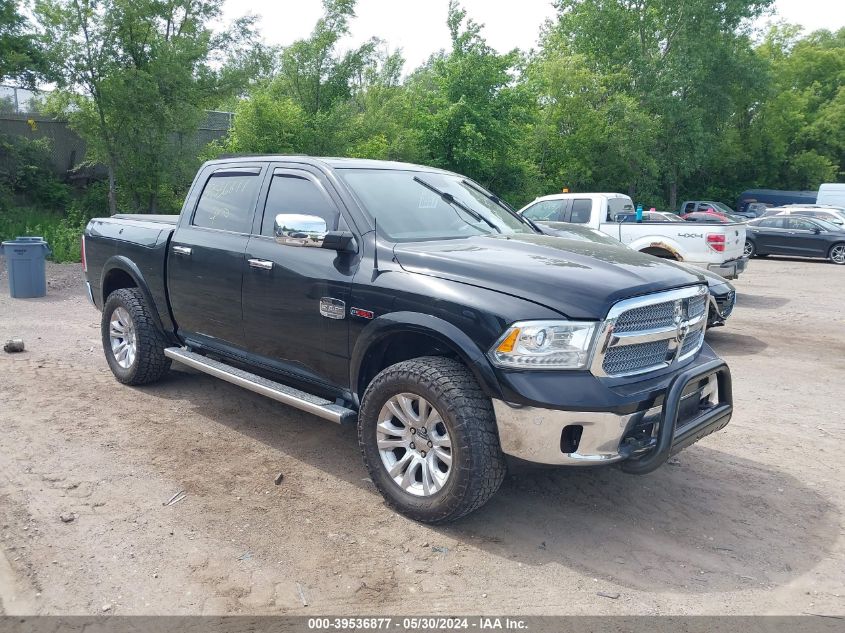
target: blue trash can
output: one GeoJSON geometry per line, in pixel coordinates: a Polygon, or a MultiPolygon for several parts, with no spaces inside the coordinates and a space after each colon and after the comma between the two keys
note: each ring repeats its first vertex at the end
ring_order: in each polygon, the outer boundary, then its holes
{"type": "Polygon", "coordinates": [[[5,257],[9,281],[10,294],[12,298],[31,298],[42,297],[46,295],[46,282],[45,259],[51,252],[46,242],[40,237],[19,237],[15,240],[2,242],[0,250],[5,257]]]}

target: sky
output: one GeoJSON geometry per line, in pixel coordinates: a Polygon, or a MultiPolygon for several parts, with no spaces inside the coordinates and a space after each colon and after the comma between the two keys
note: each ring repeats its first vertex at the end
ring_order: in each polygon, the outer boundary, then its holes
{"type": "MultiPolygon", "coordinates": [[[[375,35],[385,41],[390,52],[401,48],[406,61],[405,72],[409,72],[424,62],[432,52],[449,47],[449,35],[445,22],[449,0],[358,0],[355,19],[351,23],[351,33],[340,48],[351,48],[375,35]]],[[[461,0],[461,4],[475,21],[485,25],[483,33],[489,44],[502,53],[517,47],[526,51],[536,46],[541,24],[555,13],[550,0],[461,0]]],[[[267,43],[286,45],[308,36],[322,12],[321,0],[225,0],[223,22],[251,13],[260,16],[259,29],[267,43]]],[[[802,25],[807,31],[823,28],[834,30],[845,26],[845,0],[774,0],[776,16],[764,18],[758,26],[763,26],[768,20],[781,19],[802,25]]]]}

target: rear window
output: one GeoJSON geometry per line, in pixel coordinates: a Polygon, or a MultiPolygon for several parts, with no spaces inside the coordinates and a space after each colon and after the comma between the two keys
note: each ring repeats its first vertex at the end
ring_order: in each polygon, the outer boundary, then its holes
{"type": "Polygon", "coordinates": [[[632,200],[626,196],[620,197],[608,198],[608,220],[612,221],[616,221],[616,216],[625,213],[633,213],[635,210],[632,200]]]}
{"type": "Polygon", "coordinates": [[[584,224],[589,223],[592,207],[592,199],[574,199],[573,202],[570,217],[570,222],[578,224],[584,224]]]}

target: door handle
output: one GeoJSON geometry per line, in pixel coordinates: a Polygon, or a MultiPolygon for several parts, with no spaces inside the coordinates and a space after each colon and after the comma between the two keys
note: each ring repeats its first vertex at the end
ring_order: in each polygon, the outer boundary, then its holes
{"type": "Polygon", "coordinates": [[[181,246],[173,246],[173,251],[175,255],[190,256],[193,250],[189,247],[181,246]]]}
{"type": "Polygon", "coordinates": [[[249,259],[248,262],[250,267],[263,270],[271,270],[273,267],[273,262],[271,261],[256,259],[249,259]]]}

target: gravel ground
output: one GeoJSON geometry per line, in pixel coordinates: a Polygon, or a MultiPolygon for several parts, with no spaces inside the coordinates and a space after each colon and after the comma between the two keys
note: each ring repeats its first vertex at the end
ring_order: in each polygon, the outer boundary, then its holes
{"type": "Polygon", "coordinates": [[[736,411],[730,426],[681,453],[671,464],[646,477],[628,476],[615,469],[537,471],[510,477],[490,504],[456,525],[434,528],[413,523],[387,510],[363,469],[353,429],[341,428],[201,374],[175,369],[164,382],[145,388],[123,387],[113,379],[102,356],[97,312],[84,299],[79,265],[48,265],[49,293],[44,299],[10,300],[5,270],[0,274],[0,339],[24,337],[27,352],[0,356],[0,611],[13,614],[358,614],[362,613],[665,614],[845,614],[845,531],[843,527],[843,385],[845,381],[845,269],[825,262],[756,259],[737,285],[740,299],[729,324],[708,334],[709,343],[732,365],[736,411]],[[188,495],[173,506],[162,505],[181,489],[188,495]]]}

